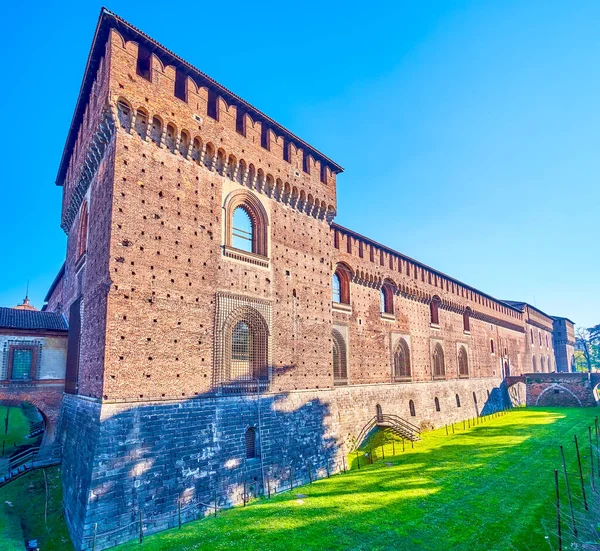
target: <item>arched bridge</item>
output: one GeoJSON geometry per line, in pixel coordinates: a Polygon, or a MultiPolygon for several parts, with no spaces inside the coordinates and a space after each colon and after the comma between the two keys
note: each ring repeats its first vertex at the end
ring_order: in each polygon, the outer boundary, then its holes
{"type": "Polygon", "coordinates": [[[600,383],[600,373],[528,373],[518,376],[512,376],[506,377],[505,382],[507,389],[519,383],[524,383],[526,390],[526,406],[564,406],[587,407],[596,406],[597,402],[594,391],[595,387],[600,383]]]}

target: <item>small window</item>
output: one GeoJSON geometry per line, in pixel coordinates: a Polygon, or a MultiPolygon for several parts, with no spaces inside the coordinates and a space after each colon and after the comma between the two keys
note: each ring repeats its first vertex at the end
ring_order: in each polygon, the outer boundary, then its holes
{"type": "Polygon", "coordinates": [[[246,430],[245,437],[246,459],[253,459],[257,457],[256,442],[256,432],[254,428],[251,427],[246,430]]]}
{"type": "Polygon", "coordinates": [[[541,333],[542,332],[538,331],[538,335],[539,345],[542,346],[542,338],[541,333]]]}
{"type": "Polygon", "coordinates": [[[467,307],[464,312],[463,315],[463,328],[465,332],[470,332],[470,324],[471,308],[467,307]]]}
{"type": "Polygon", "coordinates": [[[254,231],[252,221],[250,216],[246,209],[242,207],[237,207],[234,211],[233,215],[232,232],[232,246],[237,249],[249,252],[253,252],[253,235],[254,231]]]}
{"type": "Polygon", "coordinates": [[[151,139],[156,145],[160,145],[162,137],[162,123],[158,117],[154,117],[152,121],[151,135],[151,139]]]}
{"type": "Polygon", "coordinates": [[[123,100],[119,100],[117,103],[117,114],[121,127],[128,132],[131,130],[132,116],[132,110],[130,106],[123,100]]]}
{"type": "Polygon", "coordinates": [[[409,400],[409,408],[411,418],[416,416],[415,406],[413,400],[409,400]]]}
{"type": "Polygon", "coordinates": [[[88,220],[88,212],[87,201],[84,200],[81,209],[80,220],[79,224],[78,247],[78,259],[82,257],[86,253],[87,249],[88,220]]]}
{"type": "Polygon", "coordinates": [[[236,113],[236,131],[243,136],[246,136],[246,116],[245,118],[246,112],[242,108],[238,107],[236,113]]]}
{"type": "Polygon", "coordinates": [[[441,302],[440,297],[434,296],[430,303],[430,320],[432,325],[439,325],[439,307],[441,302]]]}
{"type": "Polygon", "coordinates": [[[136,114],[135,127],[136,132],[142,140],[145,140],[147,135],[148,129],[148,117],[146,113],[142,110],[138,110],[136,114]]]}
{"type": "Polygon", "coordinates": [[[174,89],[174,96],[181,100],[187,103],[187,75],[181,70],[177,67],[176,71],[174,89]]]}
{"type": "Polygon", "coordinates": [[[490,350],[493,355],[495,352],[494,340],[492,339],[490,339],[490,350]]]}
{"type": "Polygon", "coordinates": [[[266,123],[263,122],[261,125],[261,147],[262,147],[267,150],[270,150],[270,132],[269,128],[266,123]]]}
{"type": "Polygon", "coordinates": [[[534,336],[533,329],[530,329],[530,334],[531,344],[535,343],[534,342],[534,336]]]}
{"type": "Polygon", "coordinates": [[[435,405],[436,412],[440,412],[441,411],[440,404],[438,397],[435,397],[434,401],[435,405]]]}
{"type": "Polygon", "coordinates": [[[303,160],[302,162],[303,172],[310,174],[310,155],[305,152],[307,151],[303,151],[303,160]]]}
{"type": "Polygon", "coordinates": [[[460,408],[461,406],[460,397],[457,393],[455,396],[456,400],[456,404],[457,408],[460,408]]]}
{"type": "Polygon", "coordinates": [[[136,73],[143,78],[151,82],[151,52],[144,47],[140,46],[138,49],[138,54],[136,66],[136,73]]]}
{"type": "Polygon", "coordinates": [[[284,137],[283,144],[283,159],[287,162],[291,162],[290,157],[290,142],[285,138],[284,137]]]}
{"type": "Polygon", "coordinates": [[[320,180],[323,184],[327,184],[327,165],[326,165],[322,162],[321,161],[320,170],[320,180]]]}
{"type": "Polygon", "coordinates": [[[219,120],[218,105],[218,94],[209,88],[208,92],[207,111],[207,116],[215,120],[219,120]]]}
{"type": "Polygon", "coordinates": [[[339,275],[335,272],[332,277],[332,301],[335,303],[341,303],[341,284],[339,275]]]}
{"type": "Polygon", "coordinates": [[[34,378],[34,374],[36,350],[35,347],[16,345],[9,348],[9,369],[8,378],[15,381],[30,380],[34,378]]]}
{"type": "Polygon", "coordinates": [[[166,134],[166,142],[165,144],[167,148],[171,153],[175,153],[176,143],[176,130],[174,126],[168,123],[166,134]]]}

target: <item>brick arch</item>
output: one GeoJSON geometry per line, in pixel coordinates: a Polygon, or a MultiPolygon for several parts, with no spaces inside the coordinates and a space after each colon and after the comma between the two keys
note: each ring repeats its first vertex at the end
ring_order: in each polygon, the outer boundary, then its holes
{"type": "Polygon", "coordinates": [[[44,419],[45,429],[44,435],[42,440],[41,447],[46,447],[52,445],[55,440],[57,426],[61,409],[63,390],[63,386],[58,386],[50,388],[40,388],[36,387],[26,388],[4,388],[0,389],[0,403],[7,405],[18,405],[23,402],[31,403],[40,413],[44,419]]]}
{"type": "Polygon", "coordinates": [[[562,399],[559,404],[555,404],[553,400],[547,398],[540,403],[543,397],[551,390],[560,390],[564,391],[572,397],[574,401],[576,401],[578,406],[582,407],[581,401],[570,389],[563,385],[554,383],[556,384],[552,384],[543,390],[538,397],[535,403],[536,406],[541,405],[549,406],[556,405],[564,406],[565,405],[562,399]]]}

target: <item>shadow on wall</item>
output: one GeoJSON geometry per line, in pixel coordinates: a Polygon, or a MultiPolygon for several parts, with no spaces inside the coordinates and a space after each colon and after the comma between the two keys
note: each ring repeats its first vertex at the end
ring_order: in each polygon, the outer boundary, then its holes
{"type": "Polygon", "coordinates": [[[139,537],[140,523],[145,535],[176,526],[180,520],[186,522],[214,512],[214,508],[228,507],[257,495],[277,492],[342,469],[342,459],[337,442],[329,435],[336,432],[329,405],[311,393],[266,395],[253,394],[220,396],[209,394],[184,401],[167,401],[138,404],[99,404],[73,396],[66,396],[63,466],[63,481],[67,522],[76,549],[91,549],[96,530],[96,551],[139,537]]]}

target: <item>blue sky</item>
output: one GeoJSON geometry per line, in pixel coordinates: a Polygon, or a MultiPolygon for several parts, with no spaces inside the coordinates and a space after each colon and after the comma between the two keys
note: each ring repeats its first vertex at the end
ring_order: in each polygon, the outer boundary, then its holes
{"type": "MultiPolygon", "coordinates": [[[[502,1],[354,3],[350,2],[229,2],[225,4],[111,1],[107,6],[340,163],[347,171],[338,178],[338,222],[500,298],[528,301],[550,314],[567,316],[584,326],[600,323],[598,225],[600,145],[600,2],[502,1]]],[[[54,181],[100,7],[92,2],[11,3],[2,8],[6,23],[0,38],[3,56],[2,213],[0,217],[4,265],[0,275],[0,305],[11,306],[22,300],[29,279],[31,300],[38,308],[64,257],[65,237],[59,226],[61,193],[54,181]]]]}

